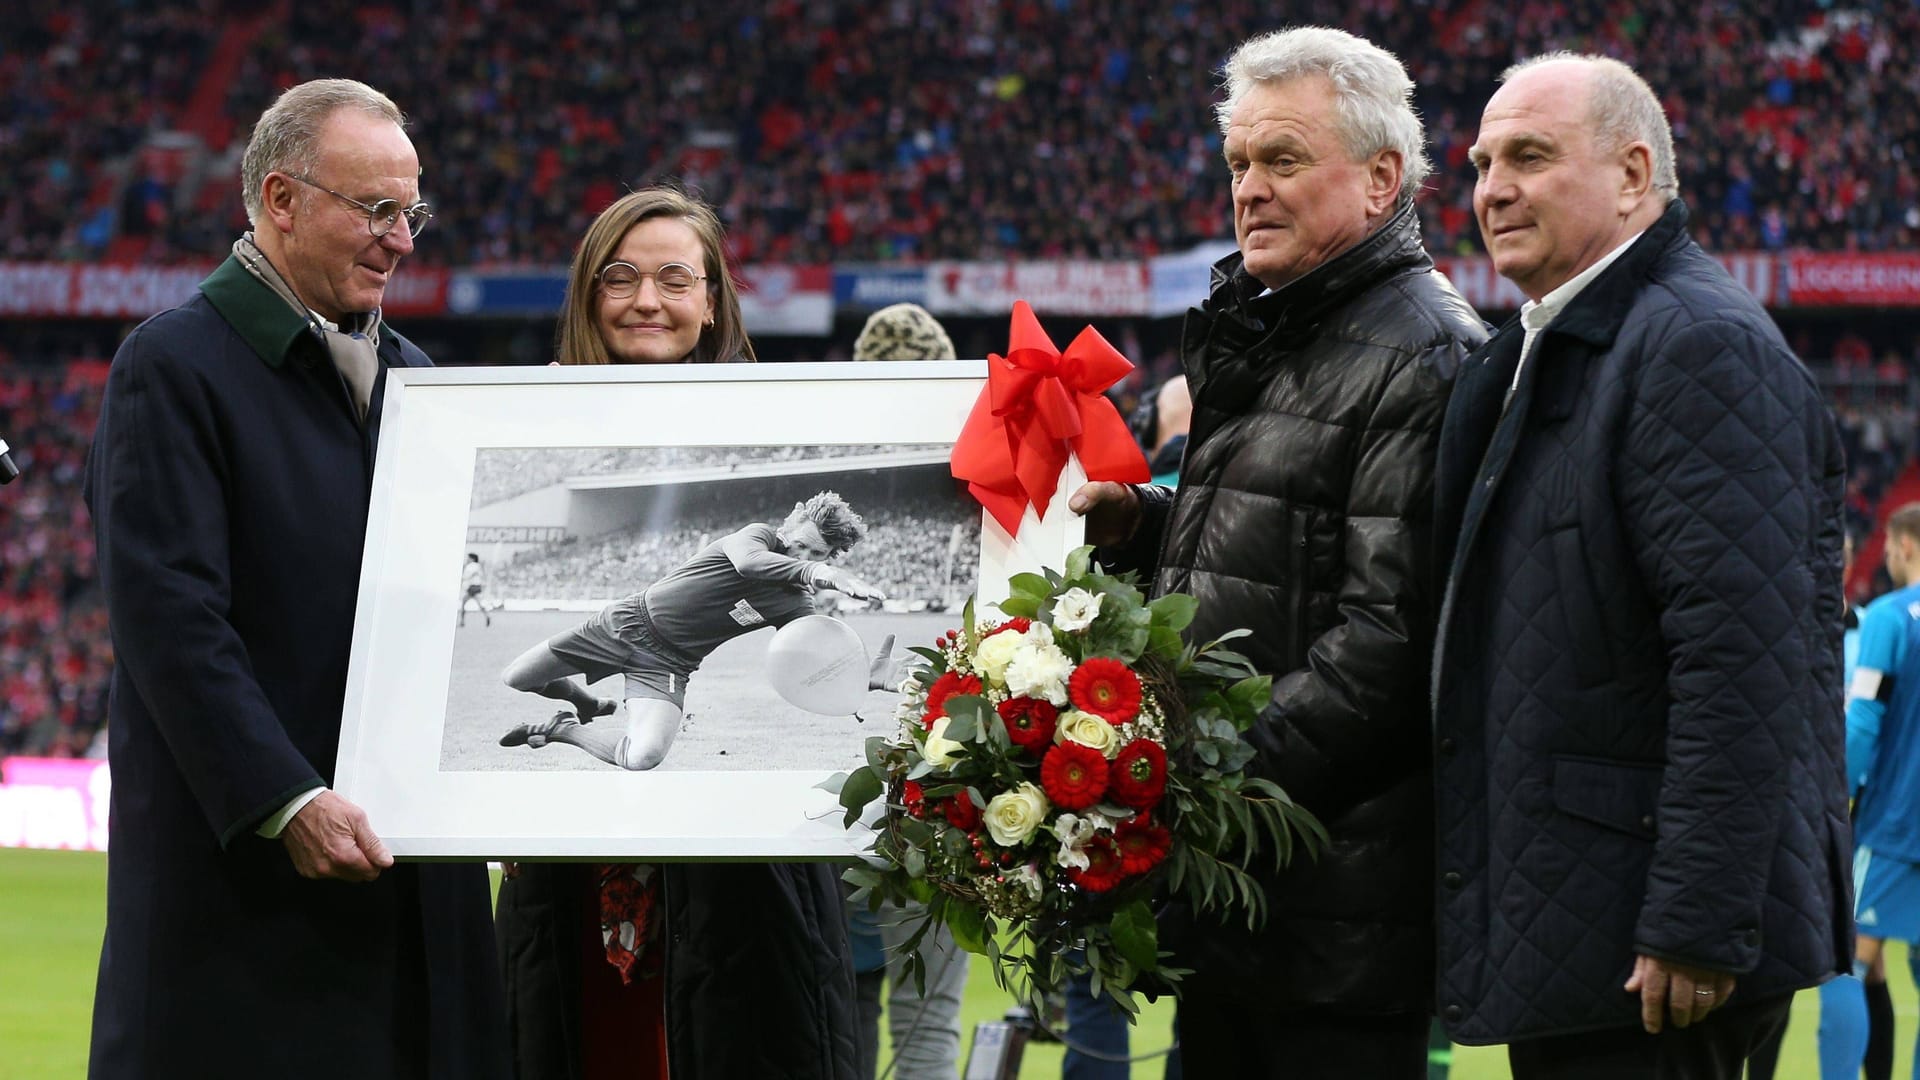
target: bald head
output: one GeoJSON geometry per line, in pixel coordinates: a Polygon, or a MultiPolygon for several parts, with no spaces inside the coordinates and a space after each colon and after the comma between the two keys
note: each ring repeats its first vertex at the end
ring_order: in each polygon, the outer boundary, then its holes
{"type": "Polygon", "coordinates": [[[1637,141],[1648,145],[1652,162],[1654,192],[1667,202],[1679,195],[1674,145],[1670,126],[1655,91],[1630,66],[1610,57],[1559,51],[1514,64],[1501,75],[1503,85],[1532,70],[1570,94],[1579,95],[1600,144],[1610,149],[1619,149],[1637,141]]]}
{"type": "Polygon", "coordinates": [[[1496,269],[1536,302],[1638,234],[1658,219],[1671,197],[1660,192],[1661,159],[1671,177],[1671,139],[1658,104],[1644,82],[1618,61],[1557,53],[1513,67],[1485,108],[1478,137],[1469,154],[1478,174],[1474,195],[1475,213],[1496,269]]]}

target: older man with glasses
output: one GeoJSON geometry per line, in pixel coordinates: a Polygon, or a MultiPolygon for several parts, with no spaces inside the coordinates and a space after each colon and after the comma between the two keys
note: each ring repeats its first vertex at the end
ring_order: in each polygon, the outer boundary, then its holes
{"type": "Polygon", "coordinates": [[[385,95],[356,81],[320,80],[288,89],[259,120],[243,158],[244,197],[252,227],[191,300],[146,322],[125,340],[113,362],[86,479],[117,656],[109,724],[113,779],[107,924],[93,1018],[90,1075],[99,1078],[214,1076],[499,1078],[507,1072],[485,868],[479,865],[396,866],[363,812],[328,789],[335,757],[386,369],[430,361],[381,319],[384,290],[431,214],[419,198],[420,165],[397,108],[385,95]]]}

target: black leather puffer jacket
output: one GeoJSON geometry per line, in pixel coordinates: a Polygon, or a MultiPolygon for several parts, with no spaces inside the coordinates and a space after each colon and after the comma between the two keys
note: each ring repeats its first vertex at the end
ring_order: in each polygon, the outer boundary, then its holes
{"type": "Polygon", "coordinates": [[[1120,559],[1156,573],[1156,592],[1191,592],[1201,603],[1189,634],[1202,641],[1239,626],[1254,632],[1234,645],[1275,678],[1272,705],[1248,738],[1258,751],[1257,768],[1320,818],[1332,839],[1317,861],[1301,859],[1266,884],[1272,911],[1264,930],[1196,923],[1177,905],[1163,916],[1163,938],[1195,972],[1186,989],[1204,996],[1256,996],[1276,1007],[1333,1006],[1358,1012],[1398,1012],[1427,1007],[1432,967],[1430,747],[1426,678],[1439,592],[1430,529],[1436,444],[1453,373],[1486,336],[1486,327],[1425,255],[1411,209],[1404,209],[1365,241],[1284,288],[1266,295],[1234,255],[1218,264],[1211,298],[1187,317],[1182,354],[1195,408],[1178,494],[1142,487],[1143,525],[1120,559]]]}

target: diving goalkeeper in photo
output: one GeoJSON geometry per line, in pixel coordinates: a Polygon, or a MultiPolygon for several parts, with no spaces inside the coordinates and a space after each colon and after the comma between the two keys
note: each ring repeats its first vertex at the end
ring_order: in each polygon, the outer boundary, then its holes
{"type": "MultiPolygon", "coordinates": [[[[822,491],[795,506],[779,526],[755,522],[708,543],[664,577],[605,606],[581,624],[533,645],[508,664],[500,676],[509,688],[570,704],[545,720],[517,724],[499,738],[500,745],[539,751],[561,742],[628,770],[643,771],[659,765],[671,748],[684,720],[687,681],[711,652],[732,639],[767,627],[778,628],[815,613],[833,592],[858,601],[885,600],[882,590],[832,562],[865,539],[868,525],[836,492],[822,491]],[[614,674],[624,675],[625,720],[613,721],[621,701],[595,696],[589,685],[614,674]]],[[[868,689],[888,688],[897,681],[897,664],[891,656],[894,637],[888,634],[868,667],[868,689]]]]}

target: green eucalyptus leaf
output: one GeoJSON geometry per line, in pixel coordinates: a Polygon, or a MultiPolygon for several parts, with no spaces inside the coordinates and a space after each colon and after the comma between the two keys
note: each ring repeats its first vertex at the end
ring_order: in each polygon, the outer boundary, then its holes
{"type": "Polygon", "coordinates": [[[958,946],[975,955],[987,955],[986,941],[987,937],[986,916],[981,909],[970,904],[953,904],[946,910],[946,924],[958,946]]]}
{"type": "Polygon", "coordinates": [[[1114,914],[1110,927],[1114,947],[1131,963],[1141,969],[1151,969],[1157,961],[1157,926],[1150,906],[1144,898],[1121,908],[1114,914]]]}
{"type": "Polygon", "coordinates": [[[1065,576],[1067,580],[1079,579],[1090,575],[1091,559],[1094,549],[1091,545],[1083,545],[1069,553],[1066,560],[1065,576]]]}
{"type": "Polygon", "coordinates": [[[1212,658],[1212,654],[1204,654],[1195,659],[1192,665],[1194,671],[1223,680],[1237,680],[1245,677],[1245,671],[1238,667],[1223,663],[1212,658]]]}
{"type": "Polygon", "coordinates": [[[1262,675],[1239,680],[1227,689],[1227,697],[1232,704],[1239,708],[1259,712],[1271,702],[1272,676],[1262,675]]]}
{"type": "Polygon", "coordinates": [[[884,785],[879,771],[871,768],[861,768],[849,773],[839,793],[839,802],[846,810],[843,824],[849,827],[858,820],[866,806],[883,793],[884,785]]]}
{"type": "Polygon", "coordinates": [[[970,837],[963,831],[956,828],[950,828],[943,831],[941,841],[944,852],[951,859],[962,859],[970,857],[972,853],[970,837]]]}
{"type": "Polygon", "coordinates": [[[1052,585],[1044,576],[1029,572],[1024,572],[1015,575],[1009,579],[1009,588],[1013,596],[1030,598],[1037,601],[1045,599],[1052,591],[1052,585]]]}
{"type": "Polygon", "coordinates": [[[1149,627],[1148,636],[1148,649],[1165,660],[1176,661],[1184,647],[1184,643],[1178,631],[1164,625],[1155,624],[1149,627]]]}
{"type": "Polygon", "coordinates": [[[997,716],[985,697],[971,694],[949,697],[944,706],[949,719],[946,736],[956,741],[967,741],[976,739],[984,726],[988,715],[997,716]]]}
{"type": "Polygon", "coordinates": [[[1040,601],[1029,597],[1022,597],[1014,596],[1002,601],[998,605],[1001,611],[1010,618],[1022,617],[1031,619],[1037,618],[1040,610],[1040,601]]]}
{"type": "Polygon", "coordinates": [[[1183,629],[1192,623],[1198,608],[1198,601],[1193,595],[1174,593],[1160,597],[1152,602],[1149,606],[1154,623],[1176,631],[1183,629]]]}
{"type": "Polygon", "coordinates": [[[964,743],[974,739],[979,730],[981,709],[984,705],[984,699],[972,696],[952,698],[948,700],[948,722],[945,732],[945,737],[956,742],[964,743]],[[956,710],[953,705],[960,702],[960,707],[956,710]]]}

